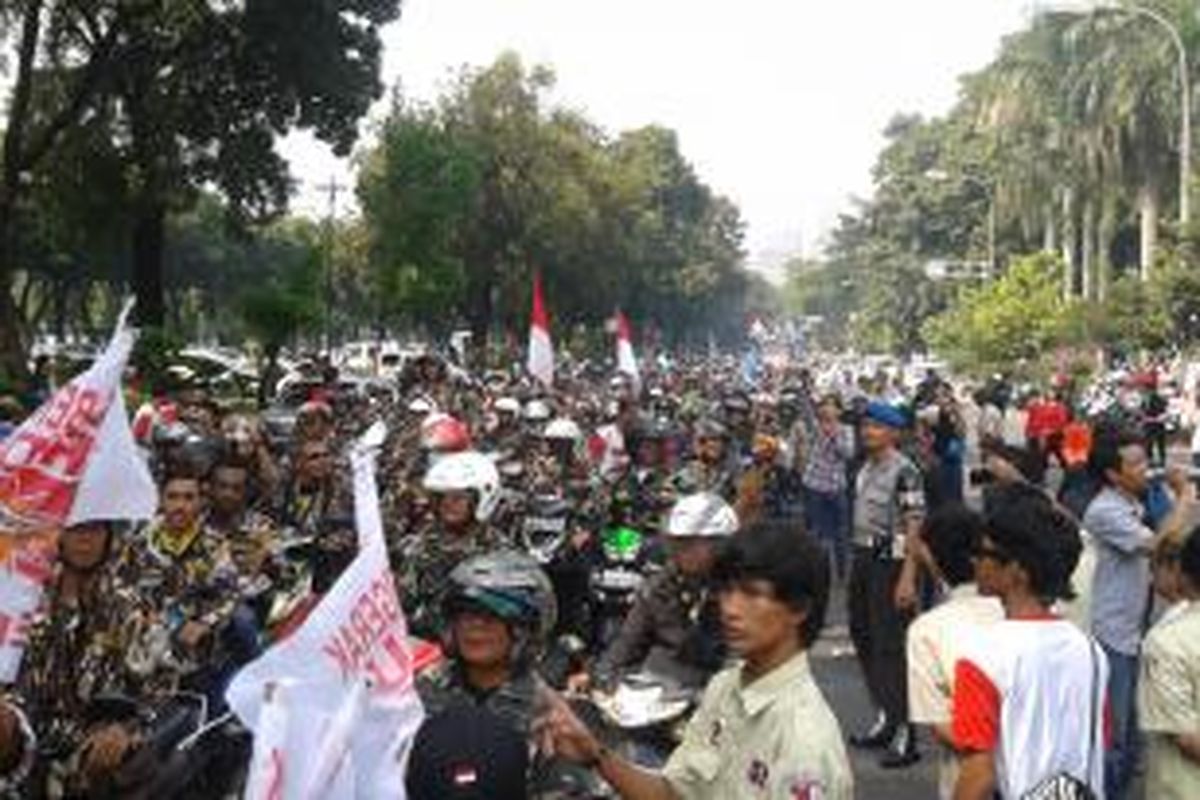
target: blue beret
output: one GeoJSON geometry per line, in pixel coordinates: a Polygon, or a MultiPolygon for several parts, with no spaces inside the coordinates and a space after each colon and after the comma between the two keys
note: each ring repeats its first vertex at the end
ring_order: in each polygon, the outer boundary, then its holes
{"type": "Polygon", "coordinates": [[[905,414],[901,409],[886,403],[878,401],[868,403],[865,414],[866,419],[884,426],[898,430],[906,428],[908,424],[908,420],[905,414]]]}

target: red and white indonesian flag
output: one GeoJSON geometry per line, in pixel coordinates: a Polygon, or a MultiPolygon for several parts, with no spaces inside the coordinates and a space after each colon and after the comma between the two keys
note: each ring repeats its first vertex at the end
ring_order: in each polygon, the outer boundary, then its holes
{"type": "Polygon", "coordinates": [[[158,503],[155,484],[131,434],[120,380],[134,345],[135,333],[125,326],[131,303],[122,312],[112,339],[92,367],[61,388],[0,445],[0,533],[17,534],[59,528],[79,522],[101,520],[139,520],[152,518],[158,503]]]}
{"type": "Polygon", "coordinates": [[[615,318],[616,323],[617,345],[616,353],[617,371],[628,376],[636,389],[640,389],[640,372],[637,359],[632,344],[632,328],[625,314],[618,308],[615,318]]]}
{"type": "Polygon", "coordinates": [[[540,277],[540,275],[534,274],[532,305],[527,364],[528,372],[547,387],[553,385],[554,373],[554,354],[550,335],[548,318],[545,308],[540,277]]]}
{"type": "Polygon", "coordinates": [[[360,552],[302,625],[291,635],[242,669],[230,684],[225,697],[240,720],[255,733],[254,752],[246,797],[261,800],[404,800],[404,779],[408,750],[424,714],[413,684],[413,657],[408,645],[406,625],[389,568],[379,511],[374,462],[386,430],[378,423],[363,436],[352,453],[356,523],[360,552]]]}

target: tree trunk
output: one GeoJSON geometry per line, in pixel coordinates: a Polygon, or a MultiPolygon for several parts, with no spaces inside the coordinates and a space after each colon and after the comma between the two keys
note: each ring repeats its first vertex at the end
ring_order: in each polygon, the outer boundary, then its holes
{"type": "Polygon", "coordinates": [[[1090,197],[1084,201],[1082,213],[1081,272],[1082,278],[1081,295],[1086,300],[1095,300],[1095,276],[1096,214],[1095,202],[1090,197]]]}
{"type": "Polygon", "coordinates": [[[29,108],[33,92],[32,84],[42,29],[42,12],[45,0],[32,0],[26,3],[21,22],[21,33],[15,77],[6,116],[3,140],[3,183],[0,187],[0,372],[12,378],[23,380],[29,376],[20,315],[12,297],[12,277],[17,267],[17,257],[15,216],[21,187],[21,168],[24,151],[24,136],[29,118],[29,108]]]}
{"type": "Polygon", "coordinates": [[[165,320],[164,289],[162,273],[166,208],[164,201],[152,199],[141,203],[133,234],[133,286],[137,301],[136,311],[139,324],[143,327],[162,327],[165,320]]]}
{"type": "Polygon", "coordinates": [[[1103,302],[1107,299],[1109,286],[1112,278],[1112,271],[1111,254],[1117,223],[1116,194],[1109,193],[1102,202],[1098,224],[1095,256],[1096,268],[1096,297],[1098,301],[1103,302]]]}
{"type": "Polygon", "coordinates": [[[1074,191],[1070,188],[1065,188],[1062,193],[1062,218],[1063,224],[1062,257],[1064,264],[1064,296],[1068,299],[1076,295],[1076,266],[1078,231],[1075,217],[1074,198],[1074,191]]]}
{"type": "Polygon", "coordinates": [[[1047,253],[1055,253],[1059,248],[1059,243],[1056,211],[1052,200],[1044,206],[1043,213],[1043,251],[1047,253]]]}
{"type": "Polygon", "coordinates": [[[1148,281],[1153,270],[1155,256],[1157,251],[1160,204],[1160,198],[1158,188],[1153,178],[1148,178],[1140,189],[1138,197],[1140,232],[1139,272],[1141,280],[1148,281]]]}

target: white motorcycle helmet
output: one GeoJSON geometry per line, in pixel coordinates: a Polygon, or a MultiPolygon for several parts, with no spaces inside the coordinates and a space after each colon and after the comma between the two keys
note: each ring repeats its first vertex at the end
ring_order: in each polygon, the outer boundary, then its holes
{"type": "Polygon", "coordinates": [[[736,512],[724,499],[713,493],[702,492],[683,497],[675,503],[669,514],[666,532],[668,537],[717,538],[730,537],[738,531],[739,521],[736,512]]]}
{"type": "Polygon", "coordinates": [[[577,423],[567,417],[560,417],[549,422],[543,431],[542,437],[546,439],[568,440],[574,443],[582,441],[583,433],[577,423]]]}
{"type": "Polygon", "coordinates": [[[551,410],[548,404],[544,401],[540,399],[534,399],[527,402],[523,410],[523,418],[528,422],[538,423],[548,421],[551,416],[551,410]]]}
{"type": "Polygon", "coordinates": [[[512,397],[504,396],[496,400],[493,407],[497,413],[501,413],[510,414],[517,417],[521,411],[521,405],[519,401],[512,397]]]}
{"type": "Polygon", "coordinates": [[[495,510],[500,498],[501,485],[499,472],[491,459],[475,450],[445,455],[431,466],[424,477],[423,486],[428,492],[441,493],[471,491],[476,492],[475,519],[485,523],[495,510]]]}

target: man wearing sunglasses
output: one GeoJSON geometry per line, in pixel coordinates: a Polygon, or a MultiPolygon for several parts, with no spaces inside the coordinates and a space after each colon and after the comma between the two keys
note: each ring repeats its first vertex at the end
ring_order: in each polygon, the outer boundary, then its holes
{"type": "Polygon", "coordinates": [[[1004,490],[1003,500],[988,518],[974,558],[976,583],[981,594],[1000,598],[1006,618],[966,638],[955,667],[949,728],[954,748],[960,753],[960,770],[953,796],[957,800],[986,800],[1060,795],[1033,794],[1066,784],[1083,785],[1098,793],[1103,783],[1104,698],[1108,667],[1103,651],[1090,637],[1049,610],[1056,601],[1072,597],[1070,580],[1082,547],[1077,526],[1038,489],[1018,484],[1004,490]]]}

